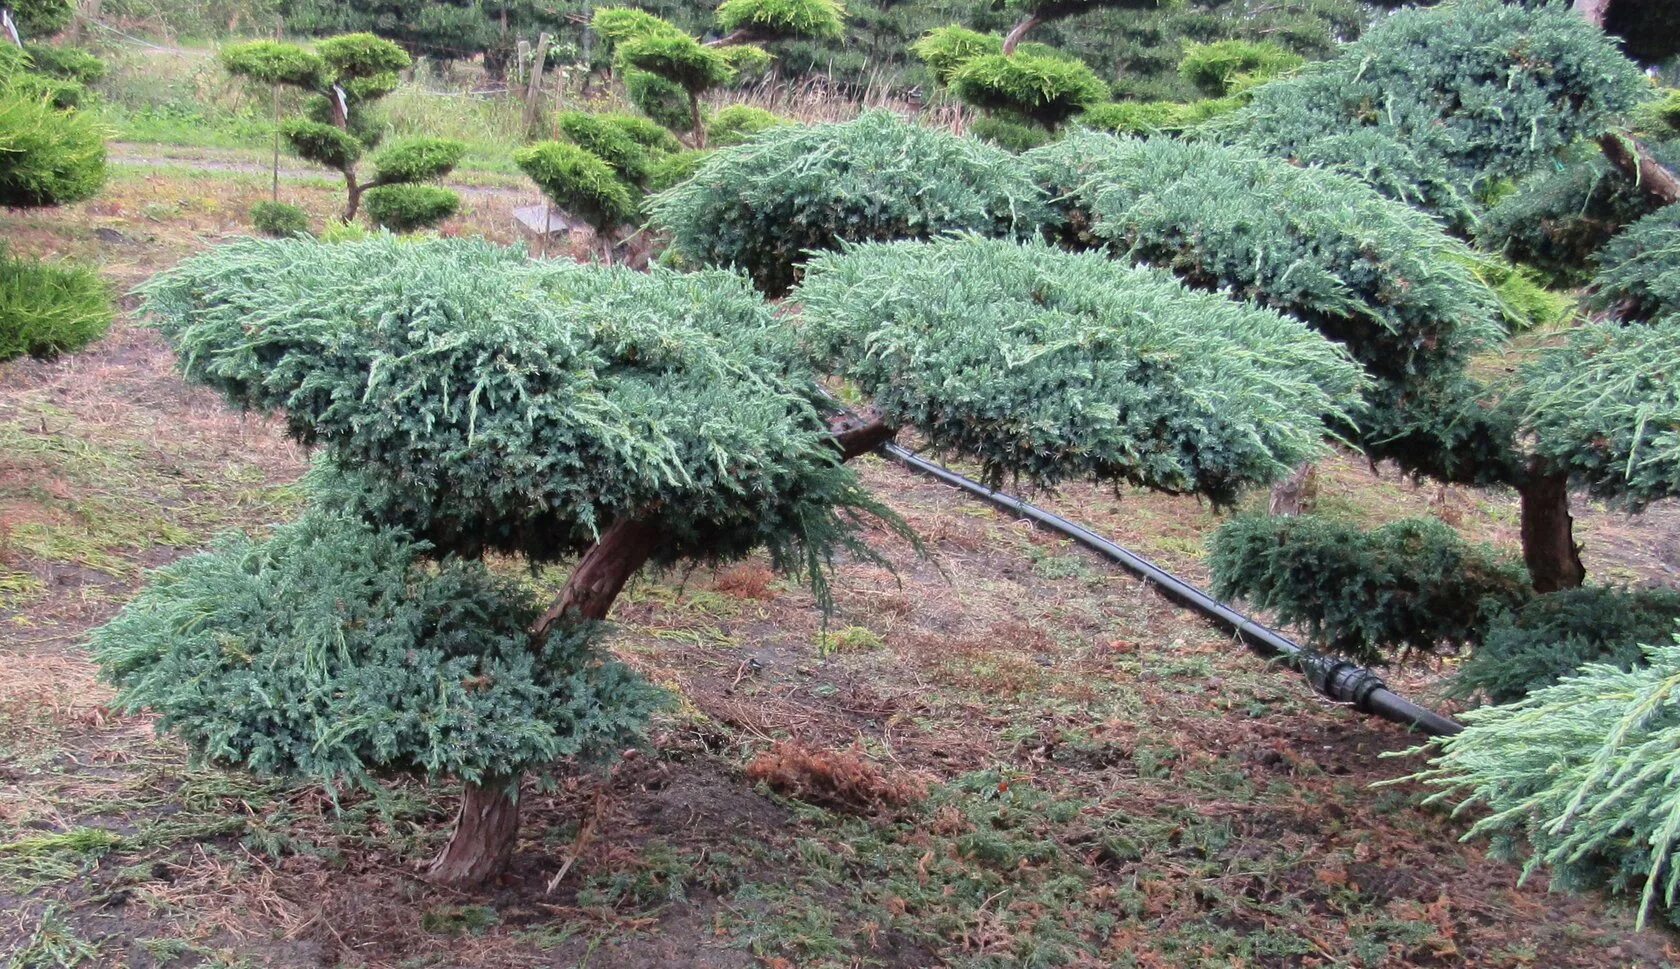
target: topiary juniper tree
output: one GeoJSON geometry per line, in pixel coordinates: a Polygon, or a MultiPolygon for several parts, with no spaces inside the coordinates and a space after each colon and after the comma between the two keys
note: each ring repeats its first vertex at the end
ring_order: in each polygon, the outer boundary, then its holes
{"type": "Polygon", "coordinates": [[[291,434],[322,449],[311,516],[261,547],[239,542],[168,571],[95,640],[126,705],[152,707],[204,757],[258,769],[337,779],[394,770],[454,775],[466,785],[454,835],[430,868],[435,880],[468,886],[500,871],[517,841],[518,776],[556,758],[612,750],[647,712],[647,698],[588,645],[626,583],[646,565],[735,559],[762,547],[780,569],[804,572],[826,602],[825,570],[837,552],[871,556],[857,529],[871,515],[901,529],[844,464],[913,424],[936,445],[975,455],[993,479],[1126,481],[1226,500],[1245,484],[1263,483],[1320,447],[1325,420],[1363,378],[1342,353],[1298,323],[1093,256],[977,239],[865,247],[823,257],[801,295],[806,314],[790,325],[736,275],[525,262],[518,252],[445,239],[407,245],[381,237],[356,244],[248,240],[191,260],[147,285],[146,302],[192,380],[216,387],[240,407],[283,412],[291,434]],[[562,589],[541,609],[475,564],[491,552],[542,562],[579,555],[562,589]],[[812,364],[846,376],[874,398],[874,416],[855,420],[829,412],[812,364]]]}
{"type": "Polygon", "coordinates": [[[700,99],[706,92],[768,67],[771,58],[758,44],[791,39],[838,40],[844,33],[844,10],[837,0],[726,0],[717,8],[717,22],[724,35],[704,43],[665,20],[640,10],[607,7],[596,10],[590,26],[611,45],[632,101],[649,116],[677,131],[681,114],[673,102],[686,103],[688,131],[693,148],[706,147],[706,127],[700,99]]]}
{"type": "Polygon", "coordinates": [[[374,223],[399,232],[434,226],[455,213],[460,198],[451,191],[424,183],[443,178],[459,163],[466,146],[449,139],[417,138],[389,146],[373,155],[374,177],[364,180],[358,173],[360,162],[383,138],[383,126],[370,110],[373,103],[391,93],[400,84],[399,72],[411,65],[410,56],[394,43],[368,34],[350,34],[321,40],[311,50],[295,44],[264,40],[235,45],[222,50],[222,62],[230,73],[264,84],[289,86],[308,94],[304,116],[284,122],[281,131],[294,153],[308,161],[341,173],[348,197],[342,217],[346,224],[354,219],[365,200],[374,223]]]}

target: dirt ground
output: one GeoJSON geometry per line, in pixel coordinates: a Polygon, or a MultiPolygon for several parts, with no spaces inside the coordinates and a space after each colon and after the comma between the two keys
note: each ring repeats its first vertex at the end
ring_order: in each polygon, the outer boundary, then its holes
{"type": "MultiPolygon", "coordinates": [[[[178,379],[163,341],[127,315],[102,343],[58,360],[0,364],[0,950],[9,966],[721,967],[1308,966],[1654,966],[1680,964],[1671,934],[1635,928],[1624,905],[1559,893],[1458,839],[1467,824],[1419,803],[1414,785],[1372,787],[1420,768],[1415,736],[1333,706],[1089,554],[874,458],[861,462],[864,479],[926,538],[930,559],[883,533],[873,536],[896,570],[848,564],[835,577],[837,612],[825,621],[808,593],[752,561],[724,571],[644,577],[622,599],[613,649],[677,698],[645,750],[606,773],[561,775],[524,793],[524,836],[510,878],[480,894],[448,894],[417,879],[418,867],[441,845],[455,800],[448,783],[399,782],[333,803],[316,787],[198,767],[145,717],[118,714],[82,648],[88,630],[115,614],[152,567],[196,550],[225,528],[261,529],[295,515],[305,455],[268,421],[240,415],[178,379]]],[[[93,258],[123,288],[234,232],[267,186],[248,171],[201,174],[136,164],[100,200],[61,212],[0,216],[0,233],[21,251],[93,258]]],[[[1073,488],[1048,503],[1190,575],[1199,575],[1200,540],[1218,516],[1192,501],[1073,488]]],[[[1508,496],[1412,487],[1346,460],[1327,465],[1322,501],[1373,520],[1431,510],[1492,541],[1515,537],[1508,496]]],[[[1581,516],[1591,570],[1621,581],[1672,581],[1677,555],[1675,511],[1661,507],[1639,521],[1589,509],[1581,516]]],[[[484,190],[445,231],[511,240],[506,213],[520,193],[484,190]]],[[[324,216],[335,202],[330,185],[296,180],[286,191],[324,216]]],[[[1411,671],[1393,678],[1424,699],[1437,672],[1411,671]]],[[[552,589],[562,569],[534,579],[552,589]]]]}

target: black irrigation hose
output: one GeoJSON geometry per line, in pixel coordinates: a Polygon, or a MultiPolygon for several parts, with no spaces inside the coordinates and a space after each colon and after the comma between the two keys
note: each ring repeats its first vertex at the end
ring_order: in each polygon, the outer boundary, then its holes
{"type": "Polygon", "coordinates": [[[896,444],[886,444],[883,453],[914,470],[961,489],[1078,541],[1153,585],[1166,598],[1201,615],[1230,632],[1251,649],[1270,658],[1284,658],[1301,670],[1313,689],[1332,700],[1351,705],[1356,709],[1434,736],[1458,734],[1462,729],[1460,723],[1396,695],[1376,674],[1349,662],[1313,653],[1147,560],[1090,530],[1014,496],[999,492],[925,459],[896,444]]]}

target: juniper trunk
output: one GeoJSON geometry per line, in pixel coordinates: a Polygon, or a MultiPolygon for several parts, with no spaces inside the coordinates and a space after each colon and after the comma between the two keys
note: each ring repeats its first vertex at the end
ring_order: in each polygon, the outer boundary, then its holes
{"type": "Polygon", "coordinates": [[[1531,468],[1531,472],[1519,488],[1521,540],[1524,560],[1530,573],[1534,589],[1541,594],[1582,586],[1586,574],[1572,532],[1573,521],[1569,509],[1568,475],[1531,468]]]}
{"type": "Polygon", "coordinates": [[[505,870],[516,844],[519,824],[519,779],[486,779],[484,784],[466,784],[450,841],[429,866],[426,877],[435,883],[454,888],[471,888],[481,885],[505,870]]]}
{"type": "MultiPolygon", "coordinates": [[[[530,630],[533,646],[540,645],[558,624],[581,621],[604,621],[625,585],[645,565],[659,544],[660,532],[656,524],[645,518],[625,517],[611,524],[580,560],[557,598],[530,630]]],[[[435,883],[458,889],[474,888],[505,871],[518,837],[518,777],[477,785],[466,783],[452,838],[428,869],[428,877],[435,883]]],[[[831,423],[835,446],[845,461],[874,450],[891,438],[894,430],[879,420],[842,416],[831,423]]]]}

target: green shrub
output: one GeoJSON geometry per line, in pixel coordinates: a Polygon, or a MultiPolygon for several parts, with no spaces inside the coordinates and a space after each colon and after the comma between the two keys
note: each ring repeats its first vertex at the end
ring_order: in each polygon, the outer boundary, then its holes
{"type": "Polygon", "coordinates": [[[1072,116],[1108,98],[1108,88],[1084,62],[1063,56],[1030,53],[1018,50],[1011,55],[991,54],[977,56],[961,64],[951,76],[950,87],[963,101],[985,110],[1006,112],[1028,118],[1051,129],[1072,116]]]}
{"type": "Polygon", "coordinates": [[[844,242],[929,237],[954,230],[1023,237],[1034,231],[1044,212],[1039,193],[1013,155],[974,141],[917,126],[889,113],[876,110],[846,123],[769,129],[747,144],[719,151],[708,158],[692,179],[652,200],[653,222],[671,233],[674,254],[693,263],[741,268],[768,294],[785,292],[809,251],[835,248],[844,242]]]}
{"type": "Polygon", "coordinates": [[[604,759],[637,740],[657,695],[626,668],[592,648],[590,628],[565,630],[534,650],[527,628],[538,614],[529,592],[494,576],[480,564],[454,561],[433,569],[400,531],[376,529],[350,518],[316,512],[257,543],[243,536],[225,536],[214,550],[166,567],[111,623],[94,633],[92,647],[125,710],[149,709],[198,756],[215,763],[264,773],[367,784],[377,775],[411,773],[453,776],[471,782],[548,765],[559,758],[604,759]]]}
{"type": "Polygon", "coordinates": [[[1592,325],[1572,330],[1566,344],[1547,348],[1521,368],[1509,404],[1522,412],[1534,453],[1554,467],[1571,473],[1573,481],[1601,497],[1619,500],[1635,511],[1649,502],[1680,494],[1680,384],[1672,376],[1680,371],[1680,315],[1643,325],[1592,325]]]}
{"type": "Polygon", "coordinates": [[[0,249],[0,361],[24,355],[48,357],[83,347],[105,334],[115,314],[110,288],[92,268],[48,263],[10,256],[0,249]]]}
{"type": "Polygon", "coordinates": [[[1594,587],[1565,590],[1535,598],[1514,611],[1497,609],[1478,649],[1460,666],[1452,684],[1452,693],[1464,697],[1484,696],[1493,703],[1510,703],[1570,676],[1588,664],[1607,664],[1625,671],[1644,662],[1643,644],[1659,643],[1672,636],[1680,617],[1680,592],[1668,589],[1628,589],[1594,587]]]}
{"type": "Polygon", "coordinates": [[[638,37],[656,35],[681,35],[682,31],[659,17],[641,10],[629,8],[605,7],[596,9],[591,18],[591,29],[606,40],[611,47],[638,37]]]}
{"type": "Polygon", "coordinates": [[[558,142],[545,142],[530,146],[515,153],[514,160],[521,170],[536,183],[541,191],[558,206],[584,220],[599,233],[630,220],[638,208],[630,189],[606,162],[576,145],[558,142]]]}
{"type": "Polygon", "coordinates": [[[83,112],[60,110],[43,98],[11,86],[0,88],[0,206],[29,207],[60,205],[85,200],[99,191],[106,179],[104,133],[96,121],[83,112]]]}
{"type": "MultiPolygon", "coordinates": [[[[1562,285],[1579,285],[1590,279],[1596,255],[1613,236],[1658,207],[1640,187],[1632,183],[1595,151],[1588,155],[1518,182],[1516,191],[1493,206],[1481,219],[1475,235],[1480,246],[1537,269],[1562,285]]],[[[1670,166],[1680,166],[1680,141],[1649,144],[1657,159],[1670,166]]]]}
{"type": "Polygon", "coordinates": [[[27,49],[34,70],[46,75],[87,85],[93,84],[103,79],[108,71],[106,63],[96,56],[80,48],[42,44],[31,44],[27,49]]]}
{"type": "Polygon", "coordinates": [[[1473,343],[1494,334],[1492,295],[1470,270],[1470,250],[1445,235],[1429,217],[1383,198],[1353,178],[1216,145],[1163,138],[1137,140],[1080,132],[1025,157],[1039,182],[1061,207],[1062,220],[1051,227],[1066,241],[1089,220],[1089,237],[1123,258],[1168,269],[1195,287],[1222,290],[1292,315],[1346,346],[1375,376],[1395,381],[1461,364],[1473,343]]]}
{"type": "Polygon", "coordinates": [[[717,111],[707,120],[707,145],[713,148],[724,148],[745,142],[762,131],[795,123],[767,110],[748,105],[733,105],[717,111]]]}
{"type": "Polygon", "coordinates": [[[260,84],[283,85],[311,89],[317,88],[326,82],[328,71],[325,61],[318,55],[294,44],[269,40],[259,40],[223,47],[219,58],[230,73],[250,79],[260,84]]]}
{"type": "Polygon", "coordinates": [[[393,184],[374,187],[365,193],[363,203],[366,213],[373,224],[392,232],[403,233],[437,226],[457,213],[460,206],[460,197],[454,192],[438,186],[415,184],[393,184]]]}
{"type": "Polygon", "coordinates": [[[718,24],[725,32],[743,31],[750,35],[773,38],[791,36],[820,39],[838,39],[844,34],[844,9],[837,0],[723,0],[716,12],[718,24]]]}
{"type": "Polygon", "coordinates": [[[1402,196],[1395,190],[1423,175],[1448,181],[1464,199],[1489,180],[1520,176],[1548,162],[1555,153],[1582,138],[1595,135],[1636,103],[1646,86],[1638,68],[1618,52],[1613,41],[1563,4],[1543,4],[1530,9],[1496,0],[1455,0],[1435,7],[1407,10],[1384,19],[1330,62],[1253,90],[1251,105],[1213,123],[1211,134],[1277,155],[1355,170],[1398,162],[1378,180],[1386,195],[1431,205],[1451,199],[1442,184],[1420,184],[1402,196]],[[1380,137],[1351,141],[1327,141],[1370,128],[1380,137]]]}
{"type": "Polygon", "coordinates": [[[1674,860],[1675,818],[1680,811],[1680,789],[1672,780],[1680,768],[1680,645],[1649,644],[1644,663],[1626,671],[1610,665],[1593,665],[1514,704],[1484,707],[1464,714],[1465,731],[1439,740],[1440,752],[1427,770],[1409,778],[1439,789],[1427,800],[1453,802],[1482,816],[1465,837],[1488,835],[1496,856],[1525,859],[1523,877],[1549,865],[1553,888],[1577,891],[1596,888],[1637,897],[1641,924],[1653,907],[1677,924],[1675,893],[1680,871],[1674,860]]]}
{"type": "Polygon", "coordinates": [[[714,48],[706,47],[693,38],[683,34],[656,34],[630,38],[618,45],[618,54],[625,64],[638,70],[651,72],[690,92],[701,91],[730,82],[735,75],[727,60],[714,48]]]}
{"type": "Polygon", "coordinates": [[[652,162],[648,149],[634,139],[620,127],[597,116],[578,111],[568,111],[556,116],[556,125],[571,142],[605,162],[622,180],[633,186],[642,186],[648,179],[652,162]]]}
{"type": "Polygon", "coordinates": [[[774,62],[774,58],[769,52],[758,46],[749,44],[736,44],[719,48],[719,52],[732,72],[731,83],[739,86],[764,76],[774,62]]]}
{"type": "Polygon", "coordinates": [[[266,200],[255,203],[252,207],[250,214],[253,228],[265,235],[280,238],[311,234],[310,217],[306,210],[297,205],[266,200]]]}
{"type": "Polygon", "coordinates": [[[390,184],[431,181],[448,175],[460,162],[466,151],[466,144],[454,140],[426,137],[414,137],[382,148],[371,158],[376,182],[390,184]]]}
{"type": "Polygon", "coordinates": [[[282,122],[281,133],[298,156],[314,163],[341,170],[354,168],[364,152],[364,144],[349,133],[333,125],[306,119],[295,118],[282,122]]]}
{"type": "Polygon", "coordinates": [[[399,46],[372,33],[361,32],[328,37],[316,43],[314,51],[328,67],[339,83],[360,80],[384,83],[385,79],[412,66],[412,57],[399,46]]]}
{"type": "Polygon", "coordinates": [[[92,96],[86,86],[78,82],[65,80],[34,73],[21,73],[12,77],[6,84],[7,90],[14,96],[25,97],[44,101],[57,109],[72,110],[85,107],[92,96]]]}
{"type": "Polygon", "coordinates": [[[1274,43],[1236,39],[1229,39],[1210,43],[1193,43],[1188,46],[1179,65],[1179,74],[1208,96],[1217,97],[1229,93],[1234,85],[1244,83],[1243,78],[1272,78],[1292,72],[1305,64],[1304,58],[1274,43]]]}
{"type": "Polygon", "coordinates": [[[599,120],[616,128],[624,135],[654,155],[682,151],[683,145],[669,130],[650,118],[626,113],[609,112],[593,115],[599,120]]]}
{"type": "Polygon", "coordinates": [[[1666,316],[1680,317],[1680,205],[1668,205],[1640,219],[1605,245],[1600,258],[1600,269],[1594,279],[1594,293],[1590,301],[1593,306],[1610,311],[1620,319],[1643,321],[1666,316]]]}
{"type": "Polygon", "coordinates": [[[1321,451],[1326,422],[1362,382],[1357,368],[1343,353],[1293,320],[1211,294],[1191,292],[1165,274],[1122,266],[1095,253],[1070,254],[1044,244],[965,238],[923,243],[866,244],[815,256],[794,298],[801,305],[800,332],[818,367],[855,383],[889,422],[919,428],[932,448],[975,457],[987,482],[1018,477],[1040,487],[1075,478],[1125,483],[1230,501],[1242,487],[1274,480],[1321,451]]]}
{"type": "Polygon", "coordinates": [[[1308,514],[1296,517],[1239,516],[1219,528],[1210,539],[1208,563],[1215,595],[1225,599],[1240,597],[1284,623],[1303,627],[1314,647],[1367,665],[1384,663],[1416,653],[1429,654],[1478,646],[1485,632],[1487,610],[1519,607],[1530,597],[1529,579],[1522,565],[1488,546],[1467,544],[1452,528],[1433,518],[1404,519],[1370,530],[1308,514]]]}

